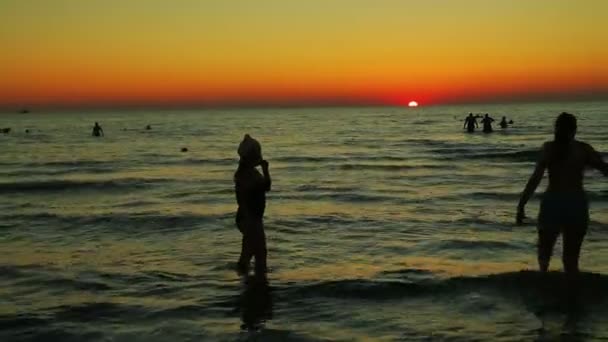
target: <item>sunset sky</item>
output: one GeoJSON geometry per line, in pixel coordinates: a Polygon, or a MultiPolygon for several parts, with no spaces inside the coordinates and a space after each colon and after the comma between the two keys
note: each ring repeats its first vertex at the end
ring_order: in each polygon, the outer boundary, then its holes
{"type": "Polygon", "coordinates": [[[380,104],[399,105],[415,99],[422,104],[431,104],[540,99],[604,99],[608,93],[608,0],[590,0],[255,0],[1,0],[0,5],[0,107],[144,105],[148,106],[235,105],[380,104]]]}

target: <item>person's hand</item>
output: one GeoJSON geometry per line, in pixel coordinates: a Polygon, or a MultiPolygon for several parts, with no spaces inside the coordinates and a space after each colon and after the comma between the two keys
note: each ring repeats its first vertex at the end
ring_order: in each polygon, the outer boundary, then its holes
{"type": "Polygon", "coordinates": [[[516,216],[516,224],[521,226],[522,224],[523,226],[523,221],[525,218],[525,209],[522,207],[518,207],[517,213],[516,216]]]}
{"type": "Polygon", "coordinates": [[[268,169],[269,165],[268,161],[264,160],[261,160],[259,165],[264,169],[268,169]]]}

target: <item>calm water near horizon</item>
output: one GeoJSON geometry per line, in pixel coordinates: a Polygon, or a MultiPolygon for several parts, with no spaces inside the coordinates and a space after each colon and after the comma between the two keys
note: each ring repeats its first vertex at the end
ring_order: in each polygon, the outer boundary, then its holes
{"type": "MultiPolygon", "coordinates": [[[[587,341],[608,339],[608,179],[593,171],[587,172],[587,188],[591,202],[591,226],[581,256],[584,284],[576,303],[564,303],[559,275],[551,274],[549,286],[536,271],[534,218],[538,211],[538,196],[528,204],[529,223],[521,228],[514,225],[516,203],[529,175],[542,142],[551,139],[554,118],[563,110],[579,116],[579,139],[590,143],[608,159],[608,102],[564,103],[421,107],[412,109],[391,107],[243,110],[152,110],[0,114],[0,127],[12,127],[12,133],[0,136],[0,341],[8,341],[342,341],[485,341],[554,340],[562,336],[587,341]],[[238,159],[236,148],[246,132],[260,141],[273,178],[266,214],[270,274],[268,286],[245,281],[234,270],[241,237],[234,224],[235,203],[232,178],[238,159]],[[469,111],[490,114],[497,120],[494,134],[465,134],[462,120],[469,111]],[[91,137],[91,128],[97,120],[107,135],[100,139],[91,137]],[[516,123],[504,132],[497,125],[503,114],[516,123]],[[242,325],[257,326],[259,331],[246,331],[242,325]]],[[[558,242],[551,269],[561,270],[561,246],[558,242]]]]}

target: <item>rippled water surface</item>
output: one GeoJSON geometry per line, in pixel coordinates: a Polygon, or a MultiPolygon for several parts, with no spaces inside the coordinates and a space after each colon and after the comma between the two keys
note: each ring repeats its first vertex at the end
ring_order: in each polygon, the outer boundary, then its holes
{"type": "MultiPolygon", "coordinates": [[[[536,272],[534,218],[523,228],[513,226],[515,206],[543,141],[551,138],[553,119],[564,109],[579,116],[579,137],[608,156],[608,103],[587,103],[502,105],[416,108],[328,108],[320,109],[115,111],[71,113],[0,114],[0,127],[13,127],[10,135],[0,135],[0,335],[1,341],[224,341],[245,340],[274,341],[430,340],[481,341],[552,339],[566,336],[583,340],[608,339],[608,297],[608,181],[595,171],[587,172],[592,221],[580,262],[585,272],[581,294],[573,300],[563,300],[564,289],[558,273],[543,281],[536,272]],[[234,224],[235,203],[231,179],[237,163],[236,147],[245,132],[260,140],[274,180],[266,215],[270,269],[268,284],[238,277],[234,270],[241,238],[234,224]],[[464,134],[461,120],[469,111],[492,114],[498,121],[503,114],[516,121],[510,129],[489,134],[464,134]],[[107,137],[98,139],[89,136],[94,121],[100,121],[107,137]]],[[[538,196],[529,203],[528,214],[533,218],[538,211],[538,196]]],[[[562,269],[558,254],[551,268],[562,269]]]]}

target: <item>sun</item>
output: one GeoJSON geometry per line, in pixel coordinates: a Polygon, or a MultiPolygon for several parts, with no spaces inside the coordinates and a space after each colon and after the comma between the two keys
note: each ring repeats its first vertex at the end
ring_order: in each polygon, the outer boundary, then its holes
{"type": "Polygon", "coordinates": [[[418,102],[414,101],[410,101],[408,104],[408,107],[418,107],[418,102]]]}

